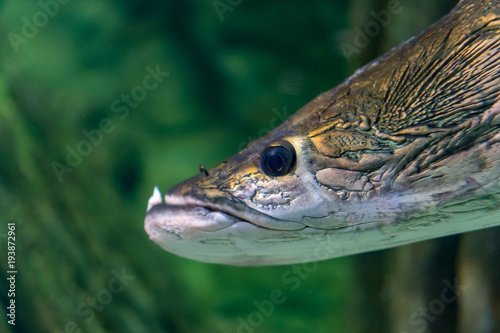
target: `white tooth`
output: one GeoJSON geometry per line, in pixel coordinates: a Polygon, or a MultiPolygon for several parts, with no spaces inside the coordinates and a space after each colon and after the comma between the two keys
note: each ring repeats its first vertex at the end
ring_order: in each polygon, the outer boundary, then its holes
{"type": "Polygon", "coordinates": [[[161,193],[158,188],[158,187],[155,186],[153,193],[148,202],[147,212],[152,206],[163,203],[162,202],[162,198],[161,193]]]}

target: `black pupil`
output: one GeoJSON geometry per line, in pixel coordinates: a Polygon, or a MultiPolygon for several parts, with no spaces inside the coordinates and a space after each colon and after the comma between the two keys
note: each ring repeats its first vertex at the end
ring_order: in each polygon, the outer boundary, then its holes
{"type": "Polygon", "coordinates": [[[261,160],[260,162],[262,171],[267,175],[272,177],[281,176],[288,174],[294,166],[296,161],[295,148],[288,142],[283,140],[265,149],[261,156],[261,160]]]}
{"type": "Polygon", "coordinates": [[[273,170],[274,171],[280,171],[284,166],[284,162],[285,162],[282,156],[278,155],[272,155],[274,156],[270,156],[268,163],[269,168],[273,170]]]}

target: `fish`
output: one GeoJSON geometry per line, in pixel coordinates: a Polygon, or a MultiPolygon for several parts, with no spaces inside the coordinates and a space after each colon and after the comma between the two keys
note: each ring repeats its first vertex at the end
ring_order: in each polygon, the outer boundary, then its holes
{"type": "Polygon", "coordinates": [[[151,240],[167,251],[186,258],[203,262],[239,266],[284,265],[316,261],[394,247],[421,241],[500,225],[500,1],[462,0],[447,15],[417,35],[361,68],[335,88],[322,93],[265,136],[251,142],[237,154],[210,170],[200,166],[199,174],[172,187],[163,197],[157,187],[149,200],[145,221],[145,229],[151,240]]]}

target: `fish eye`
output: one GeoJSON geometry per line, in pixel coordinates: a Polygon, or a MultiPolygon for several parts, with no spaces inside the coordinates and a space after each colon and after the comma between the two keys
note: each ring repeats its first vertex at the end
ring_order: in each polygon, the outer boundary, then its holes
{"type": "Polygon", "coordinates": [[[272,177],[283,176],[289,173],[296,164],[296,153],[293,145],[286,141],[280,140],[265,149],[262,154],[260,160],[260,166],[262,171],[267,175],[272,177]]]}

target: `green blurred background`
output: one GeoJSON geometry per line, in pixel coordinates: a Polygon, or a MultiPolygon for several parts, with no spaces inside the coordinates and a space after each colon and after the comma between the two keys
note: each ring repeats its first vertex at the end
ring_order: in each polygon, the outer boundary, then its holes
{"type": "MultiPolygon", "coordinates": [[[[355,45],[356,27],[362,29],[375,18],[371,13],[387,9],[394,0],[315,1],[198,1],[108,0],[94,1],[58,0],[47,1],[9,0],[0,4],[1,57],[0,82],[0,291],[0,332],[354,332],[368,316],[380,321],[380,328],[372,327],[374,332],[384,332],[384,312],[359,313],[360,284],[353,276],[359,273],[359,264],[353,265],[353,256],[322,262],[307,275],[296,273],[291,266],[256,268],[229,267],[195,262],[166,253],[148,239],[143,227],[146,205],[155,184],[163,191],[198,172],[200,162],[210,169],[241,149],[248,141],[266,132],[320,93],[335,86],[362,65],[415,34],[448,11],[456,1],[398,1],[401,10],[365,45],[346,57],[340,45],[355,45]],[[5,312],[8,301],[6,245],[7,222],[16,222],[16,326],[8,325],[5,312]],[[150,70],[170,73],[152,90],[143,90],[143,80],[150,70]],[[258,309],[276,288],[284,293],[285,300],[268,312],[258,309]],[[119,292],[111,292],[115,277],[125,272],[129,278],[119,292]],[[70,151],[85,152],[72,157],[71,167],[66,159],[70,151]],[[286,283],[283,274],[296,279],[294,284],[286,283]],[[127,107],[126,95],[132,95],[127,107]]],[[[374,294],[383,293],[383,266],[379,266],[374,294]]],[[[355,256],[362,263],[378,265],[371,257],[355,256]]]]}

